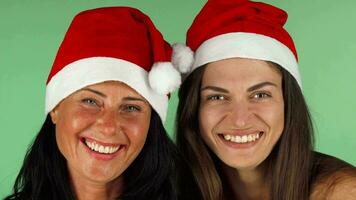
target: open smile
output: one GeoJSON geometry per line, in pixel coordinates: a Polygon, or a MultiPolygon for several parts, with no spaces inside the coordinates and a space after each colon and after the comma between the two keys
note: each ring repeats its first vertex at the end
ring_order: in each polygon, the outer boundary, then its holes
{"type": "Polygon", "coordinates": [[[107,146],[101,145],[95,142],[92,142],[85,140],[85,144],[92,150],[96,152],[102,153],[105,154],[110,154],[115,153],[119,149],[121,145],[115,146],[107,146]]]}
{"type": "Polygon", "coordinates": [[[259,132],[252,133],[246,134],[233,134],[219,133],[218,136],[224,144],[230,147],[239,149],[241,148],[243,149],[252,147],[256,145],[264,134],[263,130],[259,132]]]}
{"type": "Polygon", "coordinates": [[[119,151],[125,147],[125,145],[117,144],[113,144],[100,142],[92,139],[86,138],[82,138],[81,140],[83,144],[87,147],[87,150],[89,150],[93,156],[103,160],[109,160],[115,157],[119,151]]]}
{"type": "Polygon", "coordinates": [[[263,132],[259,132],[257,133],[242,135],[237,135],[223,134],[219,134],[224,140],[229,141],[236,143],[249,143],[257,141],[263,134],[263,132]]]}

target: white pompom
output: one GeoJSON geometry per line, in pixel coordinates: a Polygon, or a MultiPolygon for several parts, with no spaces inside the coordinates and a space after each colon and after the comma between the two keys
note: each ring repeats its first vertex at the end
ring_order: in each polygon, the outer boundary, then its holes
{"type": "Polygon", "coordinates": [[[170,62],[159,62],[154,64],[148,75],[149,83],[152,89],[156,91],[157,93],[166,95],[170,93],[176,89],[178,89],[181,83],[181,77],[180,73],[176,70],[170,62]]]}
{"type": "Polygon", "coordinates": [[[177,43],[172,45],[173,50],[172,55],[172,60],[173,66],[175,66],[181,73],[185,73],[190,72],[194,61],[194,53],[190,48],[183,44],[182,44],[177,43]]]}

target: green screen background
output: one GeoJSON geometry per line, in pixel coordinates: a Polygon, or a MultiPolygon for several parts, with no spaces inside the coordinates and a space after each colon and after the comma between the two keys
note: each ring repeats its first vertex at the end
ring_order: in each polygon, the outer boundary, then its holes
{"type": "MultiPolygon", "coordinates": [[[[92,8],[106,6],[132,6],[140,9],[151,17],[158,28],[169,42],[185,42],[185,32],[190,25],[193,19],[205,2],[201,0],[133,0],[99,1],[69,0],[65,1],[15,0],[1,0],[0,7],[0,199],[9,193],[23,161],[26,150],[44,121],[44,106],[45,82],[60,43],[74,15],[80,11],[92,8]]],[[[356,52],[356,14],[354,10],[356,2],[351,0],[336,1],[330,0],[300,0],[270,1],[264,0],[289,12],[289,18],[286,27],[294,39],[299,55],[299,63],[302,76],[304,93],[312,114],[315,129],[317,150],[338,157],[356,166],[356,156],[355,152],[356,140],[356,86],[355,82],[356,68],[355,64],[356,52]]],[[[174,131],[174,123],[177,101],[175,92],[171,99],[166,127],[171,136],[174,131]]]]}

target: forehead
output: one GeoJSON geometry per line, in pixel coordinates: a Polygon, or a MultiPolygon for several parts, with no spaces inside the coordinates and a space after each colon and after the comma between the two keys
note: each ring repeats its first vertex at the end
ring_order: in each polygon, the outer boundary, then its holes
{"type": "Polygon", "coordinates": [[[239,58],[232,58],[214,62],[207,64],[203,77],[202,84],[215,84],[233,82],[231,83],[246,84],[253,84],[257,82],[268,81],[279,83],[281,82],[282,75],[278,68],[271,63],[265,61],[253,59],[239,58]]]}
{"type": "Polygon", "coordinates": [[[94,84],[93,84],[86,87],[95,88],[118,88],[126,90],[135,90],[131,88],[131,87],[124,83],[119,81],[105,81],[103,82],[102,82],[94,84]]]}
{"type": "Polygon", "coordinates": [[[122,82],[118,81],[107,81],[99,83],[98,83],[91,85],[85,87],[77,91],[87,90],[86,89],[97,91],[102,93],[106,95],[115,95],[113,96],[119,95],[130,96],[139,97],[143,98],[138,92],[126,84],[122,82]]]}

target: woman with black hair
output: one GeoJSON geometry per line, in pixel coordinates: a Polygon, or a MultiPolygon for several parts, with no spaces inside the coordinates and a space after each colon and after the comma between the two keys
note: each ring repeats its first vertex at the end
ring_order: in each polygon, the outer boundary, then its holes
{"type": "Polygon", "coordinates": [[[158,200],[175,199],[172,181],[174,146],[168,137],[163,126],[166,115],[169,93],[180,84],[179,72],[175,71],[170,63],[170,47],[148,17],[138,10],[126,7],[111,7],[90,10],[79,13],[72,22],[59,49],[47,82],[46,91],[46,111],[47,117],[40,131],[27,153],[23,165],[15,183],[13,193],[4,199],[8,200],[13,199],[59,200],[80,199],[84,200],[97,199],[130,199],[134,200],[147,199],[158,200]],[[159,76],[169,76],[173,79],[161,81],[159,76]]]}
{"type": "Polygon", "coordinates": [[[356,167],[336,158],[316,152],[313,148],[313,133],[312,124],[308,109],[302,93],[297,54],[292,38],[283,27],[287,19],[287,13],[279,8],[263,3],[246,0],[209,0],[194,20],[187,33],[187,48],[181,45],[176,45],[173,51],[173,61],[187,76],[179,91],[179,99],[176,136],[178,150],[181,156],[178,166],[178,192],[181,199],[228,200],[238,199],[249,200],[255,199],[276,200],[335,199],[356,199],[356,167]]]}

